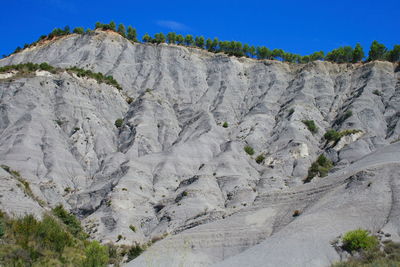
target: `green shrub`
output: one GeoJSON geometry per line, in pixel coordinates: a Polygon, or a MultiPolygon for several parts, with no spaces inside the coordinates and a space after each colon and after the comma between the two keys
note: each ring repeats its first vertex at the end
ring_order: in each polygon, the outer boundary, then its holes
{"type": "Polygon", "coordinates": [[[262,154],[261,154],[257,156],[255,160],[256,162],[256,163],[260,164],[265,160],[265,156],[262,154]]]}
{"type": "Polygon", "coordinates": [[[123,125],[123,119],[121,118],[120,118],[115,121],[115,125],[118,129],[119,128],[123,125]]]}
{"type": "Polygon", "coordinates": [[[136,227],[134,225],[130,225],[129,228],[134,232],[136,232],[136,227]]]}
{"type": "Polygon", "coordinates": [[[48,215],[45,215],[41,223],[38,224],[38,228],[36,234],[39,241],[38,243],[43,249],[47,249],[58,253],[62,253],[62,252],[66,246],[71,246],[73,243],[73,239],[70,233],[64,230],[62,226],[52,217],[48,215]]]}
{"type": "Polygon", "coordinates": [[[84,231],[79,220],[72,214],[64,209],[62,205],[58,205],[52,210],[53,214],[61,220],[68,228],[68,229],[76,238],[83,239],[87,237],[87,235],[84,231]]]}
{"type": "Polygon", "coordinates": [[[91,241],[85,250],[85,259],[83,263],[83,266],[88,267],[100,267],[107,266],[109,261],[108,250],[106,246],[102,246],[98,241],[91,241]]]}
{"type": "Polygon", "coordinates": [[[289,117],[293,114],[295,110],[292,108],[288,111],[288,115],[287,116],[289,117]]]}
{"type": "Polygon", "coordinates": [[[324,138],[328,141],[332,141],[337,142],[341,137],[340,133],[335,130],[331,129],[329,130],[324,134],[324,138]]]}
{"type": "Polygon", "coordinates": [[[228,128],[228,122],[224,122],[222,126],[225,128],[228,128]]]}
{"type": "Polygon", "coordinates": [[[314,134],[318,132],[318,129],[313,120],[302,120],[302,121],[307,127],[310,132],[314,134]]]}
{"type": "Polygon", "coordinates": [[[246,146],[245,145],[244,150],[248,155],[254,155],[255,151],[254,150],[251,146],[246,146]]]}
{"type": "Polygon", "coordinates": [[[320,155],[315,162],[314,161],[309,169],[308,174],[308,175],[304,181],[304,183],[308,183],[309,182],[317,175],[319,175],[321,177],[325,177],[333,166],[333,163],[323,155],[320,155]]]}
{"type": "Polygon", "coordinates": [[[375,236],[371,236],[369,232],[366,230],[362,229],[358,229],[356,230],[350,231],[346,233],[345,234],[342,239],[343,245],[343,247],[346,251],[351,252],[361,250],[361,249],[366,250],[375,248],[378,244],[378,240],[375,236]]]}

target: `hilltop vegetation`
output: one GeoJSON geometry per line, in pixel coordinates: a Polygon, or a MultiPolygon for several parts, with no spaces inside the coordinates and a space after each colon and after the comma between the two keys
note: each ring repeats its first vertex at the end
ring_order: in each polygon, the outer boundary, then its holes
{"type": "MultiPolygon", "coordinates": [[[[208,50],[209,52],[220,53],[224,53],[232,56],[253,58],[260,59],[280,60],[285,62],[298,63],[305,63],[317,60],[324,60],[339,63],[354,63],[361,62],[365,59],[366,61],[383,60],[394,62],[400,62],[400,45],[395,45],[391,51],[383,45],[376,41],[373,41],[370,47],[367,58],[361,45],[357,43],[354,48],[350,46],[346,46],[340,47],[331,51],[326,54],[321,50],[305,56],[288,52],[281,49],[271,49],[265,46],[255,46],[247,44],[243,44],[238,41],[228,41],[220,40],[216,37],[212,39],[201,36],[194,36],[189,34],[185,36],[172,32],[165,34],[161,32],[151,36],[146,32],[141,39],[143,43],[148,43],[159,44],[163,43],[179,45],[190,47],[195,47],[208,50]]],[[[30,44],[25,44],[23,48],[17,47],[13,53],[17,53],[26,48],[34,46],[38,43],[46,40],[50,40],[58,36],[64,36],[72,33],[79,34],[86,34],[92,32],[91,28],[85,31],[82,27],[76,27],[72,31],[68,25],[63,28],[56,28],[47,35],[42,35],[37,41],[30,44]]],[[[117,28],[115,21],[111,21],[108,25],[96,21],[95,29],[115,32],[133,42],[139,42],[137,35],[136,29],[131,26],[126,28],[124,24],[119,24],[117,28]]]]}

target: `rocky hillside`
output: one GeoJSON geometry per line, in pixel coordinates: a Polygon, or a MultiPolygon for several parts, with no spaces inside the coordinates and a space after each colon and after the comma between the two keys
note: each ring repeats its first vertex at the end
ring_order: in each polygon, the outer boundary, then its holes
{"type": "Polygon", "coordinates": [[[387,62],[373,62],[365,64],[336,64],[318,61],[307,64],[291,64],[274,61],[229,57],[197,49],[170,45],[133,44],[115,33],[97,31],[86,35],[69,35],[25,50],[0,61],[0,66],[30,62],[38,63],[45,62],[60,68],[77,67],[114,76],[123,90],[68,72],[37,71],[30,74],[11,72],[0,74],[0,163],[20,173],[20,180],[1,169],[0,208],[9,214],[40,213],[60,203],[79,216],[92,237],[105,243],[128,244],[159,240],[128,266],[306,266],[327,266],[340,258],[330,242],[342,233],[359,227],[387,233],[395,240],[400,238],[400,66],[387,62]],[[333,168],[314,164],[314,172],[308,170],[320,155],[324,155],[333,168]],[[332,128],[338,136],[327,140],[323,135],[332,128]],[[29,185],[29,195],[22,185],[21,181],[29,185]]]}

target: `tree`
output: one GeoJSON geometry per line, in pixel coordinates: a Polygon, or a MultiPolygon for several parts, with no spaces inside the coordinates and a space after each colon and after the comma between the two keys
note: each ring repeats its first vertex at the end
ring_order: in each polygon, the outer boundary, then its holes
{"type": "Polygon", "coordinates": [[[147,33],[142,37],[142,41],[146,43],[153,41],[152,40],[152,39],[148,33],[147,33]]]}
{"type": "Polygon", "coordinates": [[[114,21],[111,21],[109,24],[109,29],[113,31],[116,31],[116,25],[114,21]]]}
{"type": "Polygon", "coordinates": [[[84,32],[84,28],[80,27],[77,27],[73,29],[73,33],[80,34],[84,34],[85,30],[84,32]]]}
{"type": "Polygon", "coordinates": [[[243,47],[243,52],[246,57],[249,57],[249,53],[250,47],[248,44],[244,44],[243,47]]]}
{"type": "Polygon", "coordinates": [[[156,33],[154,36],[153,42],[156,43],[164,43],[166,42],[166,38],[164,34],[161,31],[160,33],[156,33]]]}
{"type": "Polygon", "coordinates": [[[101,29],[102,27],[102,23],[98,22],[96,22],[95,27],[95,29],[101,29]]]}
{"type": "Polygon", "coordinates": [[[132,41],[137,42],[137,36],[136,29],[134,28],[131,27],[133,26],[128,26],[127,34],[127,38],[132,41]]]}
{"type": "Polygon", "coordinates": [[[118,25],[118,29],[117,31],[121,36],[126,37],[126,29],[124,25],[124,23],[123,25],[122,23],[118,25]]]}
{"type": "Polygon", "coordinates": [[[249,49],[249,53],[251,57],[255,57],[256,55],[256,48],[253,46],[252,45],[249,49]]]}
{"type": "Polygon", "coordinates": [[[352,62],[355,63],[360,62],[364,57],[364,53],[363,49],[359,43],[357,43],[356,46],[353,51],[353,55],[352,62]]]}
{"type": "Polygon", "coordinates": [[[205,40],[203,36],[196,36],[195,38],[195,42],[196,46],[200,48],[204,48],[205,40]]]}
{"type": "Polygon", "coordinates": [[[384,45],[379,43],[376,40],[372,42],[369,52],[368,57],[368,61],[380,60],[384,60],[385,59],[385,55],[387,51],[387,49],[384,45]]]}
{"type": "Polygon", "coordinates": [[[393,49],[388,52],[386,57],[388,61],[395,62],[396,62],[400,61],[400,45],[394,45],[393,49]]]}
{"type": "Polygon", "coordinates": [[[341,63],[352,62],[353,56],[353,50],[351,46],[343,46],[345,47],[340,47],[338,48],[333,50],[326,55],[325,59],[328,61],[336,62],[337,63],[341,63]]]}
{"type": "Polygon", "coordinates": [[[285,52],[281,49],[273,49],[272,52],[272,57],[276,58],[274,59],[283,58],[283,56],[285,52]]]}
{"type": "Polygon", "coordinates": [[[70,28],[67,24],[64,28],[63,32],[63,36],[64,35],[70,34],[70,28]]]}
{"type": "Polygon", "coordinates": [[[310,60],[312,61],[319,60],[323,60],[324,58],[324,52],[322,51],[318,51],[320,52],[314,52],[314,53],[310,55],[310,60]]]}
{"type": "Polygon", "coordinates": [[[213,40],[211,48],[211,51],[216,52],[218,49],[219,44],[219,40],[216,36],[213,40]]]}
{"type": "Polygon", "coordinates": [[[270,58],[272,54],[270,50],[266,47],[264,46],[260,46],[262,47],[257,47],[256,52],[258,60],[259,59],[265,59],[270,58]]]}
{"type": "Polygon", "coordinates": [[[186,35],[185,40],[185,44],[188,46],[192,46],[194,43],[193,36],[191,35],[186,35]]]}
{"type": "Polygon", "coordinates": [[[176,42],[176,40],[177,36],[175,32],[169,32],[167,35],[167,42],[170,44],[175,44],[176,42]]]}
{"type": "Polygon", "coordinates": [[[183,44],[185,39],[184,38],[184,37],[180,34],[176,36],[176,40],[177,44],[182,45],[183,44]]]}
{"type": "Polygon", "coordinates": [[[210,51],[210,50],[212,46],[212,40],[209,38],[208,38],[205,43],[205,49],[206,49],[210,51]]]}

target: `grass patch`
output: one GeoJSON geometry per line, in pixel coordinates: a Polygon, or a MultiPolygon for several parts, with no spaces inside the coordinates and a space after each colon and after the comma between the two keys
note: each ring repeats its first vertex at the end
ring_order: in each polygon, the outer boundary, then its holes
{"type": "Polygon", "coordinates": [[[309,169],[308,174],[308,175],[304,181],[304,183],[308,183],[309,182],[317,175],[321,176],[319,177],[326,177],[329,171],[333,166],[333,163],[327,158],[323,155],[320,155],[315,162],[314,161],[309,169]]]}
{"type": "Polygon", "coordinates": [[[314,134],[318,132],[318,128],[313,120],[302,120],[302,121],[306,126],[311,133],[314,134]]]}

